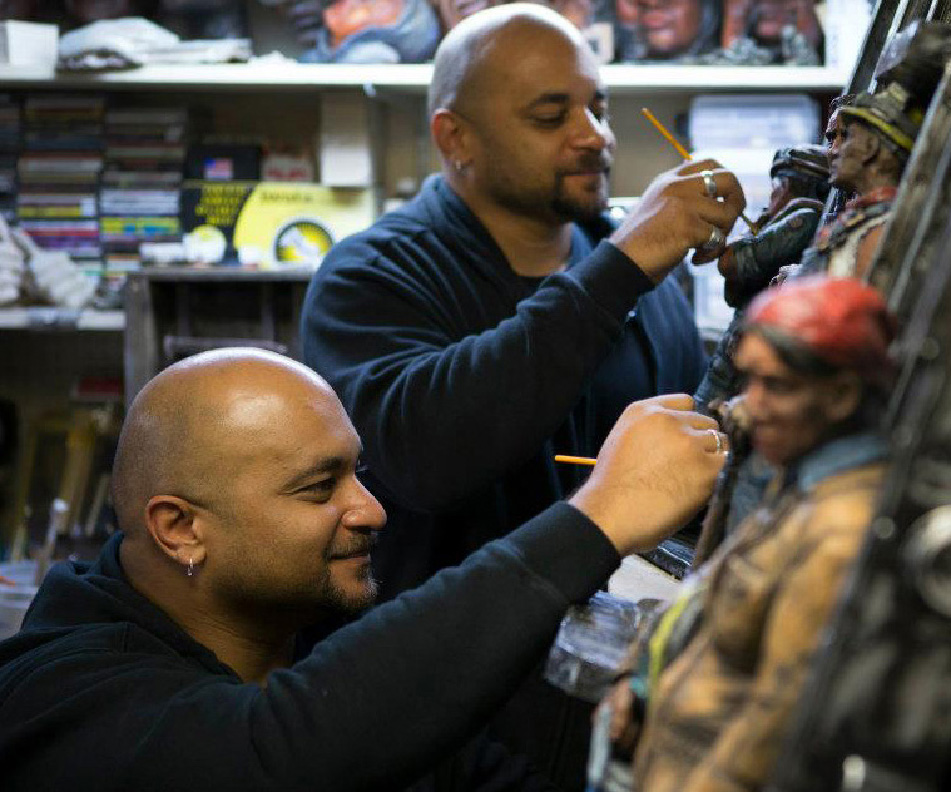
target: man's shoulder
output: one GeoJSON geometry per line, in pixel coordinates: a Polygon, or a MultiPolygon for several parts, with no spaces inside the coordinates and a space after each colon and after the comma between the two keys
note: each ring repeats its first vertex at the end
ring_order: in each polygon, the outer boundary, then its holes
{"type": "Polygon", "coordinates": [[[124,686],[123,679],[142,679],[144,673],[157,684],[160,676],[196,678],[209,675],[198,664],[183,656],[155,635],[130,622],[119,621],[52,630],[28,630],[0,644],[0,707],[41,706],[45,700],[50,707],[56,705],[57,696],[81,696],[90,685],[124,686]]]}
{"type": "Polygon", "coordinates": [[[437,222],[429,215],[410,205],[388,212],[368,227],[341,240],[333,246],[318,269],[318,277],[324,277],[340,269],[356,269],[377,268],[391,262],[398,262],[402,265],[425,262],[433,255],[440,244],[440,231],[437,222]]]}

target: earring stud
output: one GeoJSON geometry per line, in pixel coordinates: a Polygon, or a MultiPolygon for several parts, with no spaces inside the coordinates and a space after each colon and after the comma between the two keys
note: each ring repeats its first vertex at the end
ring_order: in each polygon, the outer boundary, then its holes
{"type": "Polygon", "coordinates": [[[193,577],[195,572],[194,563],[193,559],[189,557],[186,572],[187,577],[193,577]]]}

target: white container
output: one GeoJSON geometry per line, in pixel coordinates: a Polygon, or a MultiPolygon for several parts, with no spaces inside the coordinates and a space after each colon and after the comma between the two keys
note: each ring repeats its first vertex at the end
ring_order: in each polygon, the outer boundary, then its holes
{"type": "Polygon", "coordinates": [[[58,54],[58,27],[54,25],[11,20],[0,22],[0,64],[16,66],[37,66],[55,68],[58,54]]]}
{"type": "Polygon", "coordinates": [[[794,94],[762,95],[737,94],[733,95],[707,95],[695,97],[690,103],[689,120],[689,138],[694,149],[721,148],[774,148],[818,142],[819,136],[819,109],[816,102],[806,95],[794,94]]]}

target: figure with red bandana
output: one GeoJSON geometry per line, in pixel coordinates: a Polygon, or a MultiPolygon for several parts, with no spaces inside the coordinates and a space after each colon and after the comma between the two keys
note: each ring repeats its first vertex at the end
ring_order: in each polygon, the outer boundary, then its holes
{"type": "Polygon", "coordinates": [[[750,306],[735,360],[745,379],[744,394],[755,450],[779,470],[763,502],[684,585],[681,597],[668,607],[632,654],[631,675],[620,683],[602,706],[612,708],[612,736],[630,748],[634,740],[633,789],[654,792],[720,792],[762,789],[768,780],[822,635],[871,520],[884,471],[886,445],[875,429],[890,381],[889,348],[893,324],[880,293],[855,279],[815,276],[791,281],[762,293],[750,306]]]}

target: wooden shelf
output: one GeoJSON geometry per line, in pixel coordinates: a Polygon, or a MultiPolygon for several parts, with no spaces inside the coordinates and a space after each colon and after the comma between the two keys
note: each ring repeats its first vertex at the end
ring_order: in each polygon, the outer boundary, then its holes
{"type": "MultiPolygon", "coordinates": [[[[255,90],[322,91],[330,89],[358,89],[422,93],[430,82],[432,64],[378,65],[304,64],[282,59],[261,58],[245,64],[154,66],[106,73],[56,73],[50,68],[0,66],[0,83],[6,88],[37,88],[101,90],[175,90],[182,91],[255,90]]],[[[602,67],[602,75],[607,87],[615,93],[741,91],[841,91],[849,76],[844,70],[834,67],[765,66],[758,67],[613,64],[602,67]]]]}

